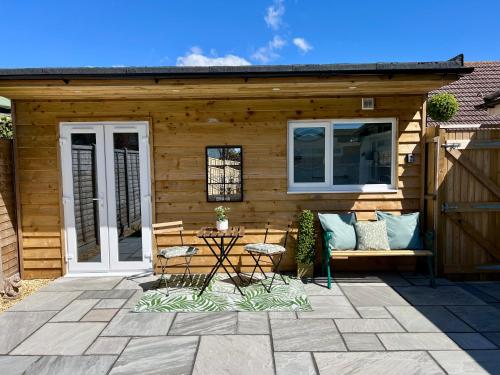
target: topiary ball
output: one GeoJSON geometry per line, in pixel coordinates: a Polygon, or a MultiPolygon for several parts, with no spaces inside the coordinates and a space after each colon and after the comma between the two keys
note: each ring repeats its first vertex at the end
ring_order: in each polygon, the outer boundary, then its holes
{"type": "Polygon", "coordinates": [[[428,100],[427,105],[427,113],[433,120],[438,121],[447,121],[451,119],[457,112],[459,108],[459,104],[455,96],[451,94],[447,93],[441,93],[433,96],[428,100]]]}

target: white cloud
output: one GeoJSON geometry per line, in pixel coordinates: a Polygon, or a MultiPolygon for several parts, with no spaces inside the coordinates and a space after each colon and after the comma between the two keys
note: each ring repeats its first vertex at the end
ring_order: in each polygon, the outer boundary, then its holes
{"type": "Polygon", "coordinates": [[[278,36],[274,36],[274,38],[265,46],[257,49],[252,56],[252,59],[259,61],[261,63],[267,63],[280,57],[279,53],[276,51],[283,48],[287,44],[286,40],[278,36]]]}
{"type": "Polygon", "coordinates": [[[232,66],[251,65],[251,63],[244,58],[232,54],[228,54],[222,57],[215,56],[208,56],[204,55],[202,49],[199,47],[195,46],[190,49],[190,51],[183,56],[177,57],[176,64],[178,66],[232,66]]]}
{"type": "Polygon", "coordinates": [[[304,38],[300,38],[298,37],[293,39],[293,43],[302,53],[306,53],[313,49],[312,45],[310,45],[304,38]]]}
{"type": "Polygon", "coordinates": [[[279,29],[282,23],[282,19],[284,15],[285,11],[284,0],[274,0],[273,5],[269,6],[265,15],[264,19],[267,25],[271,28],[275,30],[279,29]]]}

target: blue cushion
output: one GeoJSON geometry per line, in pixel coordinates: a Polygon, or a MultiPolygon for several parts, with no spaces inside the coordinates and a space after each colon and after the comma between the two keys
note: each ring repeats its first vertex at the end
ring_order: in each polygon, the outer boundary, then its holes
{"type": "Polygon", "coordinates": [[[387,233],[391,250],[392,249],[408,249],[415,250],[422,249],[422,241],[420,235],[419,214],[418,212],[414,213],[399,215],[394,215],[390,213],[376,211],[377,220],[386,220],[387,233]]]}
{"type": "Polygon", "coordinates": [[[329,243],[330,249],[339,250],[349,250],[356,249],[356,235],[353,224],[357,221],[354,213],[330,214],[324,214],[318,213],[319,219],[324,230],[332,233],[329,243]]]}

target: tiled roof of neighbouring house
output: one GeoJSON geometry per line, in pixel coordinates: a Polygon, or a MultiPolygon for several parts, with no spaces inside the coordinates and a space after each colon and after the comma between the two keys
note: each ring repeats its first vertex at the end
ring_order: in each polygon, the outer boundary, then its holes
{"type": "Polygon", "coordinates": [[[434,126],[441,124],[462,124],[466,125],[473,124],[477,124],[484,125],[488,127],[500,127],[500,115],[492,116],[488,114],[487,109],[478,109],[474,107],[484,103],[484,97],[500,89],[500,61],[493,61],[489,62],[466,62],[465,66],[474,68],[474,71],[470,74],[465,75],[457,81],[429,93],[429,96],[442,92],[447,92],[455,95],[460,105],[458,113],[448,122],[438,122],[428,119],[428,126],[434,126]]]}

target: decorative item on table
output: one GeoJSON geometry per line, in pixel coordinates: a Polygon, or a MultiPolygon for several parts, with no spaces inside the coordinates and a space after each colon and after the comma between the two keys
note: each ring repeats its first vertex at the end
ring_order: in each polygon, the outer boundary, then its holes
{"type": "Polygon", "coordinates": [[[217,218],[216,225],[217,230],[223,231],[228,229],[229,227],[227,214],[230,210],[230,207],[219,206],[214,209],[217,218]]]}

